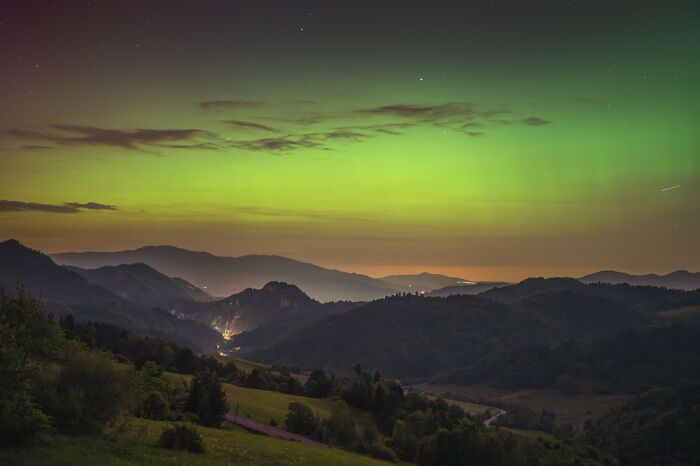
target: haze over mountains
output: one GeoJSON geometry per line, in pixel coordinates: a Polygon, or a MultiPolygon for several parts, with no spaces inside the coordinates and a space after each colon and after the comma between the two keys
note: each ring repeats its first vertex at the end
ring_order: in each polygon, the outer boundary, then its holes
{"type": "Polygon", "coordinates": [[[167,275],[181,277],[215,296],[227,296],[249,288],[259,288],[272,281],[286,282],[295,284],[310,296],[320,301],[349,300],[366,300],[379,298],[397,292],[393,286],[381,280],[358,274],[333,270],[283,257],[270,255],[252,255],[237,257],[222,257],[203,252],[196,252],[169,246],[148,246],[134,250],[115,252],[62,253],[50,255],[57,263],[85,268],[93,268],[131,263],[144,263],[167,275]]]}
{"type": "Polygon", "coordinates": [[[165,275],[143,263],[137,263],[102,267],[95,269],[84,269],[76,267],[66,267],[86,279],[89,283],[99,285],[115,294],[140,306],[151,307],[158,307],[173,312],[181,312],[197,302],[206,302],[215,299],[201,289],[182,279],[165,275]]]}
{"type": "MultiPolygon", "coordinates": [[[[29,291],[47,302],[58,315],[73,313],[77,319],[90,319],[127,327],[144,334],[161,335],[210,347],[221,342],[221,335],[232,339],[229,345],[247,353],[273,347],[289,339],[300,338],[295,332],[309,332],[316,326],[329,325],[333,316],[351,312],[346,328],[367,334],[366,326],[378,326],[391,331],[401,327],[391,321],[376,321],[375,316],[354,320],[367,311],[352,311],[357,308],[383,309],[381,304],[366,302],[408,292],[434,297],[456,296],[445,303],[468,308],[478,303],[496,301],[509,307],[502,319],[521,319],[523,311],[534,321],[522,325],[538,327],[537,334],[542,335],[542,322],[551,322],[558,308],[579,309],[584,319],[571,321],[584,329],[595,326],[589,333],[598,334],[597,329],[621,329],[611,314],[598,324],[589,306],[613,309],[600,300],[609,300],[644,314],[694,303],[684,291],[646,286],[609,285],[600,282],[634,280],[684,288],[692,287],[697,274],[678,272],[663,276],[652,275],[636,276],[613,272],[603,272],[582,278],[531,278],[516,284],[497,282],[474,283],[461,278],[428,273],[386,276],[381,279],[329,269],[277,256],[223,257],[166,246],[149,247],[114,253],[64,253],[51,256],[65,266],[59,266],[48,257],[11,240],[0,244],[0,286],[11,289],[20,283],[29,291]],[[208,284],[207,291],[218,296],[227,290],[237,290],[221,298],[214,297],[192,283],[208,284]],[[478,295],[479,302],[456,295],[478,295]],[[520,314],[511,314],[513,304],[520,314]]],[[[406,324],[419,326],[417,335],[407,334],[401,345],[419,344],[423,330],[421,321],[413,321],[407,307],[406,324]]],[[[527,341],[526,335],[517,336],[509,331],[504,336],[513,341],[527,341]]],[[[304,353],[300,348],[281,352],[285,358],[304,353]]],[[[563,335],[576,329],[557,325],[555,330],[563,335]]],[[[328,335],[344,335],[344,327],[329,331],[328,335]]],[[[432,308],[435,301],[420,301],[421,306],[432,308]]],[[[471,331],[466,328],[457,332],[468,339],[471,331]]],[[[478,328],[491,323],[472,322],[478,328]]],[[[440,312],[427,317],[439,320],[440,312]]],[[[429,364],[448,364],[432,360],[429,364]]],[[[279,362],[292,362],[283,358],[279,362]]]]}
{"type": "MultiPolygon", "coordinates": [[[[169,246],[146,246],[138,249],[114,252],[72,252],[51,254],[52,258],[60,264],[88,269],[125,264],[143,263],[170,277],[180,277],[214,296],[227,296],[251,288],[259,288],[272,281],[291,283],[297,286],[312,298],[322,302],[342,300],[367,301],[384,297],[399,292],[428,292],[436,296],[446,296],[450,294],[473,294],[507,284],[503,282],[475,282],[467,279],[424,272],[412,275],[391,275],[380,278],[330,269],[284,257],[271,255],[249,255],[237,257],[226,257],[169,246]]],[[[580,282],[624,283],[665,287],[689,290],[700,288],[700,273],[678,271],[667,275],[631,275],[619,272],[601,272],[582,277],[580,282]]]]}

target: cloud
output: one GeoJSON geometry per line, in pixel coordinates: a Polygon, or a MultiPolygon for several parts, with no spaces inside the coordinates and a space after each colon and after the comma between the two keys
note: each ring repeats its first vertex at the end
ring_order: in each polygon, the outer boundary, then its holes
{"type": "Polygon", "coordinates": [[[235,120],[223,120],[222,122],[233,128],[245,129],[252,130],[256,130],[272,132],[277,132],[278,130],[267,125],[249,121],[235,120]]]}
{"type": "Polygon", "coordinates": [[[93,202],[82,203],[74,202],[68,202],[63,205],[77,209],[100,210],[118,210],[115,205],[110,205],[93,202]]]}
{"type": "Polygon", "coordinates": [[[276,138],[266,138],[242,141],[229,141],[228,144],[230,147],[253,151],[262,151],[287,152],[298,149],[307,148],[326,148],[323,144],[318,142],[314,136],[310,134],[304,134],[300,135],[289,135],[276,138]]]}
{"type": "Polygon", "coordinates": [[[374,115],[390,116],[413,120],[423,123],[441,124],[463,122],[477,118],[486,119],[510,113],[509,111],[500,109],[486,109],[480,108],[471,103],[446,103],[442,104],[429,105],[409,104],[399,104],[387,105],[364,109],[357,111],[360,113],[374,115]]]}
{"type": "Polygon", "coordinates": [[[44,141],[62,145],[100,145],[116,147],[132,150],[140,150],[140,146],[144,145],[182,148],[193,147],[189,144],[177,144],[169,146],[168,143],[190,141],[200,138],[212,139],[215,135],[207,131],[196,129],[143,129],[123,130],[102,128],[89,126],[71,125],[50,125],[51,131],[34,131],[15,129],[6,132],[12,136],[44,141]]]}
{"type": "Polygon", "coordinates": [[[62,204],[51,204],[30,202],[7,200],[0,200],[0,212],[18,212],[29,211],[55,213],[69,213],[67,214],[77,213],[83,210],[118,210],[116,206],[90,202],[84,203],[70,202],[62,204]]]}
{"type": "Polygon", "coordinates": [[[208,111],[217,111],[237,109],[245,108],[245,109],[265,106],[267,102],[260,100],[245,100],[240,99],[236,100],[219,100],[203,101],[198,104],[201,110],[208,111]]]}
{"type": "Polygon", "coordinates": [[[325,133],[321,133],[323,138],[326,140],[343,140],[357,142],[371,137],[370,135],[363,133],[346,129],[338,129],[325,133]]]}
{"type": "Polygon", "coordinates": [[[541,126],[546,125],[550,123],[550,121],[541,118],[535,117],[529,117],[527,118],[523,118],[521,121],[522,124],[526,126],[541,126]]]}

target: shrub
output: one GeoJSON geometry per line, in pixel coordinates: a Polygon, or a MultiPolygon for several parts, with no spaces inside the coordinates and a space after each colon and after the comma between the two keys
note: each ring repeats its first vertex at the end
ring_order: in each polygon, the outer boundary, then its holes
{"type": "Polygon", "coordinates": [[[165,448],[183,450],[189,451],[195,453],[204,453],[206,449],[202,436],[194,425],[188,424],[177,424],[163,431],[159,439],[159,445],[165,448]]]}
{"type": "Polygon", "coordinates": [[[60,432],[97,434],[102,432],[105,427],[114,423],[125,408],[129,400],[129,392],[127,387],[126,372],[111,361],[110,355],[94,351],[87,351],[83,345],[70,340],[65,342],[63,350],[64,367],[60,371],[55,382],[55,394],[49,405],[44,408],[53,418],[57,428],[60,432]]]}
{"type": "Polygon", "coordinates": [[[286,429],[291,432],[303,435],[313,435],[318,427],[318,421],[311,410],[308,406],[298,402],[291,402],[288,408],[289,410],[285,420],[286,429]]]}
{"type": "Polygon", "coordinates": [[[378,459],[396,463],[398,459],[394,451],[387,447],[383,445],[377,444],[369,444],[364,449],[366,454],[378,459]]]}

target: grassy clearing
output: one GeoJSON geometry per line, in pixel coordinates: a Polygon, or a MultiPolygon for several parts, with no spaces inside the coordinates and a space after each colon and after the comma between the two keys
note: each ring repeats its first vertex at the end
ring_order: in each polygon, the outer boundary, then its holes
{"type": "Polygon", "coordinates": [[[168,423],[129,418],[126,421],[127,430],[118,442],[113,443],[104,438],[80,436],[76,437],[57,435],[43,444],[25,448],[12,448],[0,450],[0,464],[23,466],[71,466],[79,464],[86,465],[115,466],[141,465],[150,466],[209,466],[230,465],[253,466],[282,465],[360,465],[375,466],[391,464],[338,449],[323,449],[249,433],[241,429],[235,430],[200,428],[207,447],[207,452],[201,455],[161,448],[156,441],[168,423]]]}
{"type": "Polygon", "coordinates": [[[233,356],[215,354],[210,355],[223,364],[225,364],[229,362],[233,362],[239,370],[247,373],[251,372],[254,368],[263,369],[268,369],[271,367],[269,365],[259,362],[248,360],[233,356]]]}
{"type": "MultiPolygon", "coordinates": [[[[247,416],[254,420],[268,424],[273,419],[282,427],[288,411],[288,405],[292,402],[299,402],[309,406],[320,418],[328,418],[333,412],[335,408],[335,401],[326,399],[319,399],[263,390],[253,389],[225,383],[222,385],[229,401],[230,411],[234,411],[237,403],[239,407],[238,416],[247,416]]],[[[356,425],[362,429],[371,423],[370,413],[352,409],[356,425]]],[[[169,375],[179,378],[189,383],[191,376],[175,374],[169,375]]]]}
{"type": "Polygon", "coordinates": [[[553,389],[527,390],[513,392],[484,385],[440,385],[421,384],[410,387],[416,390],[442,396],[451,400],[502,400],[510,404],[525,406],[536,411],[544,409],[555,412],[560,422],[565,423],[570,423],[580,428],[586,419],[596,417],[630,400],[631,396],[627,394],[603,394],[591,393],[572,395],[553,389]]]}

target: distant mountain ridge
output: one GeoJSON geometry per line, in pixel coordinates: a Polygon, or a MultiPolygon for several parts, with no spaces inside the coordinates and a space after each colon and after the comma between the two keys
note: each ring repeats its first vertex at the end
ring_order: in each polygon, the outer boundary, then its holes
{"type": "Polygon", "coordinates": [[[390,284],[394,287],[407,291],[416,292],[425,292],[449,286],[455,286],[467,284],[474,284],[474,282],[461,278],[426,272],[417,274],[389,275],[381,278],[381,280],[390,284]]]}
{"type": "Polygon", "coordinates": [[[700,272],[691,272],[684,270],[678,270],[665,275],[652,274],[636,275],[615,271],[601,271],[578,278],[582,283],[596,283],[596,282],[613,284],[626,283],[631,285],[654,286],[686,290],[691,290],[700,289],[700,272]]]}
{"type": "Polygon", "coordinates": [[[38,251],[26,247],[16,240],[9,240],[0,243],[0,287],[11,293],[20,286],[37,298],[43,301],[47,307],[57,315],[73,314],[76,320],[93,320],[127,328],[141,334],[169,337],[179,342],[198,348],[214,348],[216,344],[221,342],[221,337],[215,330],[191,320],[179,319],[162,309],[139,306],[115,294],[99,285],[90,283],[78,273],[56,264],[47,256],[38,251]]]}
{"type": "Polygon", "coordinates": [[[149,307],[158,307],[173,312],[181,312],[190,307],[193,303],[210,301],[215,299],[199,288],[180,278],[172,278],[159,272],[147,265],[142,263],[124,264],[116,266],[107,266],[95,269],[85,269],[67,266],[71,270],[84,278],[90,283],[99,285],[115,294],[140,306],[149,307]]]}
{"type": "Polygon", "coordinates": [[[272,281],[293,283],[301,288],[311,297],[320,301],[332,301],[341,300],[364,301],[383,297],[399,291],[384,281],[364,275],[329,269],[296,260],[274,255],[251,255],[236,257],[225,257],[168,246],[147,246],[135,250],[111,252],[58,253],[50,255],[57,263],[85,268],[94,268],[133,263],[144,263],[166,275],[180,277],[197,286],[214,296],[227,296],[251,288],[259,288],[272,281]]]}
{"type": "Polygon", "coordinates": [[[477,282],[477,283],[458,285],[454,285],[432,290],[429,293],[430,296],[441,297],[445,297],[453,295],[474,295],[500,287],[511,285],[511,283],[501,282],[477,282]]]}

